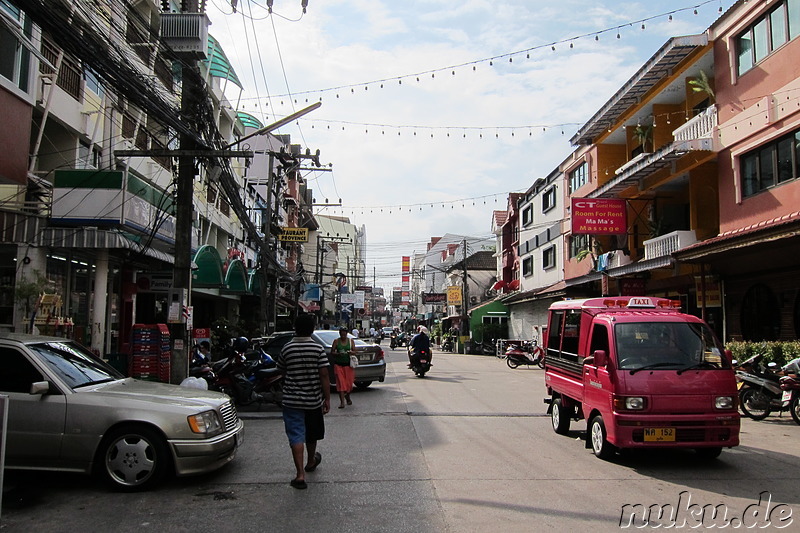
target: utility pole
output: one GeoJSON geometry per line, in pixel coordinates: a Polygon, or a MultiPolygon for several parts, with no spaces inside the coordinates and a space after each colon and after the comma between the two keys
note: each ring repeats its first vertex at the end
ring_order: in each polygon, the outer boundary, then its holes
{"type": "Polygon", "coordinates": [[[462,296],[463,300],[462,305],[463,318],[462,331],[462,335],[466,337],[470,333],[468,309],[469,303],[468,275],[467,260],[468,251],[467,248],[467,241],[465,237],[462,242],[463,248],[463,285],[462,296]]]}

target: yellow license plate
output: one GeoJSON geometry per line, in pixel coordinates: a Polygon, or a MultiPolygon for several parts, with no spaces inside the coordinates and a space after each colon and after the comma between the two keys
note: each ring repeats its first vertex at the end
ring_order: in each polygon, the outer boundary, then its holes
{"type": "Polygon", "coordinates": [[[675,442],[675,428],[644,428],[644,442],[675,442]]]}

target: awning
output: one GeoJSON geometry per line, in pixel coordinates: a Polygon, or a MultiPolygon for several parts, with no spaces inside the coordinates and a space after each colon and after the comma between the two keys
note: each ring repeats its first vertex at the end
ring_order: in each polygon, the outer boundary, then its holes
{"type": "Polygon", "coordinates": [[[192,273],[192,288],[221,288],[224,284],[222,268],[222,261],[218,252],[212,245],[204,245],[198,249],[193,260],[197,267],[192,273]]]}
{"type": "Polygon", "coordinates": [[[128,249],[141,254],[174,265],[174,257],[167,253],[148,246],[144,246],[128,238],[117,230],[109,230],[89,227],[73,228],[48,227],[43,229],[38,240],[40,245],[54,248],[105,249],[128,249]]]}
{"type": "Polygon", "coordinates": [[[259,120],[254,116],[250,114],[243,111],[237,111],[237,118],[241,121],[244,126],[256,129],[260,129],[264,127],[260,120],[259,120]]]}
{"type": "Polygon", "coordinates": [[[262,275],[260,272],[252,268],[248,273],[248,292],[249,292],[255,295],[260,295],[262,286],[263,286],[262,275]]]}
{"type": "Polygon", "coordinates": [[[204,61],[208,66],[209,71],[211,75],[225,79],[227,79],[243,89],[242,84],[235,72],[231,64],[218,41],[213,36],[208,35],[208,59],[204,61]]]}
{"type": "Polygon", "coordinates": [[[248,288],[246,268],[240,259],[233,259],[228,264],[225,276],[224,290],[229,293],[244,294],[248,293],[248,288]]]}

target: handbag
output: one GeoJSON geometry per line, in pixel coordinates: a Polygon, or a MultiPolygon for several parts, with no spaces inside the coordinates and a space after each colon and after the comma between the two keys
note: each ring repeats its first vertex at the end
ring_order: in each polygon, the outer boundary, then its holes
{"type": "Polygon", "coordinates": [[[350,366],[353,368],[357,368],[358,366],[359,365],[357,356],[353,355],[351,355],[350,358],[350,366]]]}

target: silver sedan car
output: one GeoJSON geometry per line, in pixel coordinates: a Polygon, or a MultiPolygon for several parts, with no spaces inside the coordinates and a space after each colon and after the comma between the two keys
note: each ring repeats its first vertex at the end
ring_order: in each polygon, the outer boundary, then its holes
{"type": "Polygon", "coordinates": [[[186,475],[210,472],[228,463],[234,458],[243,436],[243,426],[229,397],[219,393],[127,378],[78,344],[64,339],[16,334],[0,334],[0,394],[9,396],[5,467],[9,469],[69,471],[100,474],[115,490],[130,491],[149,489],[169,474],[186,475]]]}

